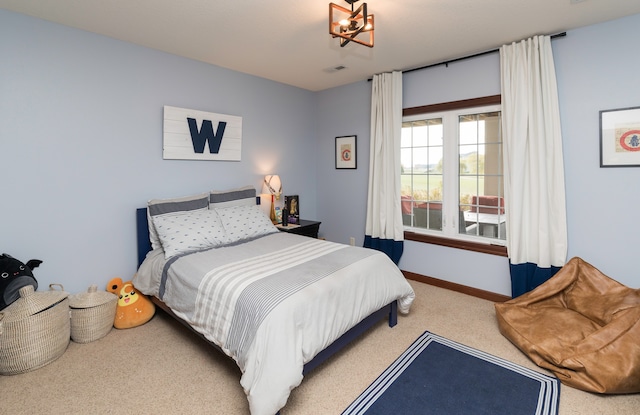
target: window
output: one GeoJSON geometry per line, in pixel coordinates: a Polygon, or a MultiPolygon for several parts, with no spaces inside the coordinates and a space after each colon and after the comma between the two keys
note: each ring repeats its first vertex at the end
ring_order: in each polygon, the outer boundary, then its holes
{"type": "Polygon", "coordinates": [[[442,111],[425,112],[405,115],[403,119],[401,141],[401,183],[403,223],[408,230],[456,239],[503,244],[506,238],[506,221],[504,209],[504,194],[500,105],[485,105],[480,107],[453,108],[442,111]]]}

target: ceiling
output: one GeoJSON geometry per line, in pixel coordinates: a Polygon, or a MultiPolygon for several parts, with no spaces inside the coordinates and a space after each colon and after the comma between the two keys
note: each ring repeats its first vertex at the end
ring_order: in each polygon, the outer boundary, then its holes
{"type": "MultiPolygon", "coordinates": [[[[501,45],[536,35],[561,33],[576,28],[640,13],[640,0],[403,0],[399,1],[367,0],[369,13],[375,16],[375,47],[369,48],[352,42],[342,48],[328,33],[328,1],[324,0],[135,0],[0,0],[0,7],[84,30],[313,91],[317,91],[367,79],[374,74],[394,70],[407,70],[495,49],[501,45]],[[333,70],[339,66],[347,67],[342,70],[333,70]]],[[[350,8],[344,0],[333,0],[336,4],[350,8]]]]}

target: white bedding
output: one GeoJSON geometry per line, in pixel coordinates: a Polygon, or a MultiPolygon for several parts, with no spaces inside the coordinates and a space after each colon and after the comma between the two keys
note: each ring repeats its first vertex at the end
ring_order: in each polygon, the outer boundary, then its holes
{"type": "Polygon", "coordinates": [[[400,271],[386,255],[377,251],[328,242],[287,233],[275,233],[246,242],[190,254],[167,261],[161,249],[150,251],[134,279],[134,285],[145,294],[159,297],[177,314],[236,361],[242,372],[241,384],[246,392],[252,415],[272,415],[285,405],[291,390],[302,382],[302,366],[365,317],[394,300],[398,300],[398,311],[407,313],[414,298],[414,292],[400,271]],[[163,272],[166,268],[163,286],[163,272]],[[258,302],[248,302],[252,298],[258,302]]]}

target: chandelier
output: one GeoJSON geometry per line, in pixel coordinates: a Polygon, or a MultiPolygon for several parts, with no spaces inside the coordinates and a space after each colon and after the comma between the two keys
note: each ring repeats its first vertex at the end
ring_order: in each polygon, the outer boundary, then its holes
{"type": "Polygon", "coordinates": [[[354,4],[360,0],[344,0],[351,5],[351,10],[337,5],[333,3],[329,3],[329,31],[332,36],[340,38],[340,46],[343,47],[351,41],[369,47],[374,47],[374,16],[367,14],[367,3],[362,3],[358,8],[354,10],[354,4]],[[368,41],[367,39],[366,34],[368,34],[368,41]]]}

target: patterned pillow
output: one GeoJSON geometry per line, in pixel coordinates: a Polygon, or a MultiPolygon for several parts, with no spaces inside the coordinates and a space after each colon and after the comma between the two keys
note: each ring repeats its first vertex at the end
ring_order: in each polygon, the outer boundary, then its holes
{"type": "Polygon", "coordinates": [[[277,232],[278,230],[271,221],[257,205],[251,206],[237,206],[215,209],[218,214],[225,229],[230,243],[242,241],[277,232]]]}
{"type": "Polygon", "coordinates": [[[211,191],[209,198],[209,209],[214,209],[235,206],[249,206],[256,205],[256,189],[251,186],[246,186],[240,188],[223,191],[211,191]]]}
{"type": "Polygon", "coordinates": [[[162,215],[183,212],[207,209],[209,200],[209,193],[202,193],[197,195],[170,199],[154,199],[148,201],[148,217],[149,233],[152,249],[156,249],[161,247],[161,243],[158,237],[154,223],[153,218],[162,215]]]}
{"type": "Polygon", "coordinates": [[[218,215],[215,211],[207,210],[200,210],[196,211],[182,212],[170,214],[152,217],[161,243],[165,253],[165,258],[167,259],[180,254],[187,253],[220,246],[228,243],[228,238],[218,215]]]}

